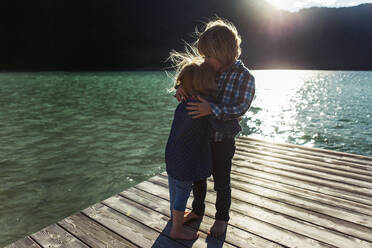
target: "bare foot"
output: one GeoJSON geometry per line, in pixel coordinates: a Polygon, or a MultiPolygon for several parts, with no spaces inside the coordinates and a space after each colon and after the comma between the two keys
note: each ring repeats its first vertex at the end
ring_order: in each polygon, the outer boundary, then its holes
{"type": "Polygon", "coordinates": [[[192,220],[202,219],[202,216],[200,216],[194,213],[195,212],[186,211],[184,212],[184,216],[183,223],[184,223],[188,222],[192,220]]]}
{"type": "Polygon", "coordinates": [[[199,233],[198,232],[189,230],[185,228],[180,229],[176,230],[174,230],[173,227],[170,233],[170,237],[173,239],[186,240],[194,240],[198,238],[199,237],[199,233]]]}
{"type": "Polygon", "coordinates": [[[208,233],[209,234],[214,237],[216,237],[220,236],[226,232],[227,227],[228,223],[227,221],[217,220],[216,220],[208,233]]]}

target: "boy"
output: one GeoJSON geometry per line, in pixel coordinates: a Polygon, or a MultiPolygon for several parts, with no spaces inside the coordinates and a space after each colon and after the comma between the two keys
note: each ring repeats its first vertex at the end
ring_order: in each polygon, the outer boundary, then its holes
{"type": "MultiPolygon", "coordinates": [[[[253,99],[255,92],[255,83],[254,78],[239,59],[241,52],[240,44],[241,40],[234,25],[221,19],[217,19],[208,23],[196,42],[198,53],[204,57],[204,61],[213,67],[217,72],[216,80],[218,84],[216,102],[207,101],[198,96],[199,102],[189,102],[187,109],[192,118],[198,118],[209,115],[219,121],[226,121],[236,119],[244,115],[249,108],[253,99]]],[[[235,150],[235,135],[230,135],[231,130],[213,130],[210,139],[213,161],[213,167],[214,189],[217,192],[215,222],[210,230],[210,234],[215,237],[222,235],[226,230],[229,219],[229,211],[231,203],[231,193],[230,176],[232,160],[235,150]]],[[[195,219],[200,219],[204,214],[205,206],[204,202],[206,194],[207,186],[206,180],[194,181],[193,190],[194,200],[192,205],[193,209],[192,212],[185,212],[184,221],[186,222],[195,219]]],[[[179,101],[187,97],[182,88],[178,87],[176,96],[179,101]]]]}

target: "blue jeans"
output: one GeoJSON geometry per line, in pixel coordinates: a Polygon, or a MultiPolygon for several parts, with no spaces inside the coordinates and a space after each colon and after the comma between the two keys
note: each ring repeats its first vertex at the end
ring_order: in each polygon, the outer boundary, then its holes
{"type": "Polygon", "coordinates": [[[172,176],[168,175],[169,197],[170,195],[170,210],[171,218],[173,218],[172,213],[172,209],[179,211],[185,211],[188,198],[189,198],[192,188],[193,182],[191,181],[182,181],[174,179],[172,176]]]}

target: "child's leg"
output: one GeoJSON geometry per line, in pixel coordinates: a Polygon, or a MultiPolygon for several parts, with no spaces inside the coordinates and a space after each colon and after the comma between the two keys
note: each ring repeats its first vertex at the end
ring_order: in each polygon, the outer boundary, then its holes
{"type": "Polygon", "coordinates": [[[175,239],[179,239],[192,240],[198,237],[197,233],[193,231],[185,229],[183,226],[183,222],[184,212],[186,208],[187,201],[189,197],[192,187],[192,182],[190,182],[175,180],[176,189],[175,200],[173,205],[172,216],[173,214],[172,227],[170,236],[175,239]]]}
{"type": "Polygon", "coordinates": [[[207,188],[207,181],[208,180],[204,179],[199,181],[195,181],[193,184],[193,193],[194,199],[192,205],[192,212],[185,212],[184,219],[184,223],[196,219],[201,219],[204,214],[205,208],[205,200],[207,188]]]}
{"type": "Polygon", "coordinates": [[[213,159],[213,168],[214,188],[217,194],[216,205],[215,203],[216,211],[215,217],[216,221],[211,229],[211,234],[214,236],[218,236],[224,233],[226,229],[229,218],[229,211],[231,203],[231,191],[230,176],[232,160],[233,156],[235,152],[235,139],[227,139],[220,142],[211,142],[212,153],[213,159]]]}
{"type": "Polygon", "coordinates": [[[219,220],[228,221],[229,219],[229,210],[231,203],[231,193],[230,176],[232,161],[233,156],[235,152],[235,139],[227,139],[220,142],[211,142],[212,153],[213,159],[213,168],[214,188],[217,194],[216,205],[216,213],[215,218],[219,220]]]}
{"type": "Polygon", "coordinates": [[[204,214],[205,208],[205,203],[204,203],[206,195],[207,187],[207,180],[205,179],[202,180],[194,182],[193,187],[193,191],[194,199],[192,205],[193,211],[196,215],[201,216],[205,215],[204,214]]]}
{"type": "Polygon", "coordinates": [[[169,191],[170,207],[170,218],[173,219],[173,215],[172,212],[174,204],[176,193],[176,182],[174,178],[172,176],[168,175],[168,185],[169,191]]]}

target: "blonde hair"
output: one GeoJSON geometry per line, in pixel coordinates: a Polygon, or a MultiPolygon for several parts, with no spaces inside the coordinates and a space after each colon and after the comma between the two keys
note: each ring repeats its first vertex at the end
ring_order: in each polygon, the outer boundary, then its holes
{"type": "Polygon", "coordinates": [[[207,56],[212,57],[216,59],[224,66],[231,64],[238,59],[241,53],[241,38],[237,31],[236,27],[232,23],[227,21],[220,18],[209,21],[198,35],[199,37],[196,42],[198,53],[203,56],[207,56]]]}
{"type": "Polygon", "coordinates": [[[199,64],[195,63],[191,63],[184,66],[180,73],[178,75],[177,79],[176,84],[182,87],[182,88],[187,94],[192,95],[202,94],[207,95],[212,95],[216,92],[217,86],[215,79],[215,72],[212,67],[205,63],[199,64]]]}
{"type": "Polygon", "coordinates": [[[204,61],[204,57],[207,56],[215,58],[224,66],[230,65],[240,56],[241,52],[240,43],[241,45],[241,39],[234,25],[226,20],[219,18],[207,22],[200,33],[197,29],[195,32],[197,39],[195,43],[191,44],[185,43],[185,52],[179,52],[172,50],[168,59],[171,63],[171,68],[175,70],[174,78],[175,83],[170,91],[177,87],[178,83],[178,78],[182,70],[187,66],[192,64],[201,65],[204,61]]]}

